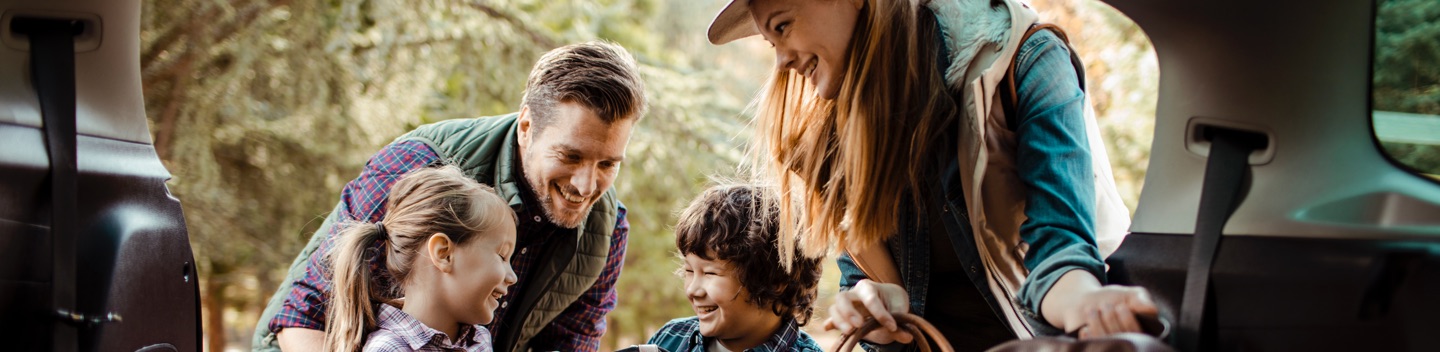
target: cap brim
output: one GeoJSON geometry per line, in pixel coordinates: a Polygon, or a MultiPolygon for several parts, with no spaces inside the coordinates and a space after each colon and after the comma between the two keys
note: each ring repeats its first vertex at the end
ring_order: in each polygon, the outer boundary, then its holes
{"type": "Polygon", "coordinates": [[[751,14],[749,6],[749,0],[731,0],[729,4],[718,13],[710,25],[707,34],[708,40],[715,45],[721,45],[742,38],[759,34],[751,14]]]}

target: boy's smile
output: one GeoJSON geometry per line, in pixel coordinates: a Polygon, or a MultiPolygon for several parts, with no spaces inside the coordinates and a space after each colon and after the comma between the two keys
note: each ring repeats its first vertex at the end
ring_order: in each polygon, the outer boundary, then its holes
{"type": "Polygon", "coordinates": [[[699,331],[702,336],[718,339],[731,350],[741,350],[761,344],[771,336],[781,323],[780,317],[770,310],[761,308],[749,302],[749,293],[743,288],[730,261],[722,260],[708,260],[693,254],[686,254],[683,265],[686,294],[699,320],[699,331]]]}

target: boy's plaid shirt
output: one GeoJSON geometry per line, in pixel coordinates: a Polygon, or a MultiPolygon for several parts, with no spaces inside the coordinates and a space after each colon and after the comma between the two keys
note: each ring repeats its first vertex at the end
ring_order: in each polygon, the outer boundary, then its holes
{"type": "MultiPolygon", "coordinates": [[[[625,207],[621,203],[617,210],[617,218],[605,267],[594,285],[590,288],[531,340],[535,349],[590,352],[598,350],[600,338],[606,331],[605,317],[614,307],[617,300],[615,286],[622,269],[629,230],[625,207]]],[[[359,177],[346,185],[342,191],[341,220],[375,222],[383,218],[389,189],[399,177],[412,170],[440,163],[441,159],[434,150],[419,141],[401,141],[387,146],[370,159],[359,177]]],[[[330,249],[334,235],[342,229],[337,224],[308,260],[305,275],[293,283],[291,291],[281,309],[269,323],[269,328],[273,333],[289,327],[323,330],[325,318],[325,298],[330,284],[328,267],[321,262],[330,249]]],[[[545,221],[535,223],[534,219],[541,216],[538,206],[530,206],[517,215],[521,221],[517,233],[517,247],[511,264],[519,280],[513,287],[520,287],[540,251],[557,228],[545,221]]],[[[505,328],[499,325],[508,310],[508,304],[519,290],[513,290],[501,299],[501,307],[495,311],[495,319],[488,328],[493,332],[505,328]]],[[[370,266],[378,283],[389,285],[390,280],[378,257],[371,260],[370,266]]],[[[535,204],[534,200],[526,198],[526,204],[535,204]]],[[[521,197],[529,196],[525,189],[521,197]]]]}

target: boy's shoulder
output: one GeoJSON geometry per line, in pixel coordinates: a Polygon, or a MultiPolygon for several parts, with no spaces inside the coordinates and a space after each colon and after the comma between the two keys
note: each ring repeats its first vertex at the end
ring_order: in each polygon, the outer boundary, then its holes
{"type": "Polygon", "coordinates": [[[822,352],[826,351],[818,344],[819,343],[807,333],[802,330],[797,330],[797,337],[791,346],[790,351],[811,352],[822,352]]]}
{"type": "MultiPolygon", "coordinates": [[[[686,318],[677,318],[668,322],[657,331],[649,340],[647,344],[666,346],[680,346],[684,345],[695,336],[698,330],[698,317],[693,316],[686,318]]],[[[674,349],[666,348],[672,351],[674,349]]]]}

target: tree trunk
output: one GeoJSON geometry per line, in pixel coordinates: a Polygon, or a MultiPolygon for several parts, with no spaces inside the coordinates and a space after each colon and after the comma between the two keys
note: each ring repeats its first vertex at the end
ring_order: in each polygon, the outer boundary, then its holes
{"type": "Polygon", "coordinates": [[[204,281],[202,296],[202,304],[204,308],[205,343],[207,351],[214,352],[221,352],[225,350],[227,337],[224,322],[224,311],[227,305],[225,294],[226,280],[213,275],[204,281]]]}

